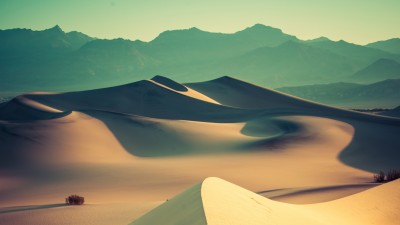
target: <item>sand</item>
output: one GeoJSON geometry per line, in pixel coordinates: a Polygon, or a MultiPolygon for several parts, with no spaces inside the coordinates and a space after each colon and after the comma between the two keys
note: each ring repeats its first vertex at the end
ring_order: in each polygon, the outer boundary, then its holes
{"type": "Polygon", "coordinates": [[[158,76],[152,79],[104,89],[65,93],[28,93],[0,105],[0,212],[0,221],[5,221],[9,224],[53,224],[58,217],[65,224],[102,224],[101,218],[113,224],[127,224],[152,207],[161,203],[208,177],[219,177],[277,201],[300,204],[321,203],[348,196],[375,186],[370,184],[374,171],[400,167],[399,119],[354,112],[310,102],[228,77],[203,83],[183,85],[163,77],[158,76]],[[69,194],[84,195],[89,205],[73,208],[78,213],[73,218],[68,216],[72,212],[70,207],[59,206],[69,194]],[[132,215],[125,211],[124,206],[132,210],[132,215]],[[10,207],[18,207],[13,212],[10,207]],[[101,216],[92,218],[96,213],[101,216]],[[109,207],[109,214],[104,212],[109,207]]]}
{"type": "Polygon", "coordinates": [[[175,197],[149,212],[131,223],[131,225],[148,224],[198,224],[221,224],[240,225],[244,224],[253,225],[258,225],[275,224],[279,225],[296,224],[313,224],[317,225],[328,224],[398,224],[396,219],[400,214],[400,206],[398,202],[400,199],[400,192],[397,191],[400,186],[400,180],[394,181],[383,185],[357,194],[333,201],[324,203],[305,205],[296,205],[279,202],[268,199],[233,184],[220,179],[211,177],[207,179],[175,197]],[[393,193],[391,196],[386,193],[393,193]]]}

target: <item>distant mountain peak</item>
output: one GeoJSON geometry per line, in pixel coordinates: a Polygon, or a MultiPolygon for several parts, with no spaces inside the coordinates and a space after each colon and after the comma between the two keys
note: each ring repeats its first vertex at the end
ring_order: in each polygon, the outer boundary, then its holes
{"type": "Polygon", "coordinates": [[[202,31],[202,30],[196,27],[192,27],[186,30],[193,31],[202,31]]]}
{"type": "Polygon", "coordinates": [[[186,33],[203,32],[207,32],[199,29],[200,28],[195,27],[191,27],[191,28],[182,29],[172,30],[168,30],[161,33],[160,34],[159,36],[171,33],[186,33]]]}
{"type": "Polygon", "coordinates": [[[321,42],[328,41],[332,41],[332,40],[326,37],[322,36],[314,39],[307,40],[307,42],[321,42]]]}
{"type": "Polygon", "coordinates": [[[259,23],[257,23],[250,27],[247,27],[247,28],[243,30],[238,32],[238,33],[243,32],[258,32],[273,31],[278,33],[282,33],[282,30],[269,26],[264,25],[259,23]]]}
{"type": "Polygon", "coordinates": [[[55,25],[54,27],[44,30],[44,31],[51,32],[64,33],[64,32],[59,25],[55,25]]]}
{"type": "Polygon", "coordinates": [[[249,28],[256,29],[264,28],[268,28],[270,27],[263,24],[259,23],[257,23],[255,24],[249,28]]]}
{"type": "Polygon", "coordinates": [[[154,43],[167,41],[187,40],[193,38],[201,38],[205,36],[206,35],[214,35],[214,33],[209,32],[201,30],[196,27],[192,27],[187,29],[169,30],[165,31],[159,34],[156,38],[151,41],[150,42],[154,43]]]}

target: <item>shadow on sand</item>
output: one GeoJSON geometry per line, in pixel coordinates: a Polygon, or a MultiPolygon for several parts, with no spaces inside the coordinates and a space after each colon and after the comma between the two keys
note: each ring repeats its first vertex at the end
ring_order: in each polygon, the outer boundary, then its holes
{"type": "Polygon", "coordinates": [[[0,214],[7,213],[18,212],[22,211],[26,211],[35,210],[53,208],[61,207],[65,207],[69,206],[64,203],[58,203],[60,204],[56,204],[38,205],[18,206],[10,207],[0,208],[0,214]]]}

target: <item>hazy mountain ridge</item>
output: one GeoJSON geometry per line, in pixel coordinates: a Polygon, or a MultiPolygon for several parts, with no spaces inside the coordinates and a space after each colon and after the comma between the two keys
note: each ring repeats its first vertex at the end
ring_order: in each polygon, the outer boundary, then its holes
{"type": "Polygon", "coordinates": [[[355,81],[367,83],[375,82],[379,81],[383,79],[400,79],[400,63],[390,59],[381,58],[376,61],[370,65],[359,71],[354,74],[350,79],[355,81]]]}
{"type": "Polygon", "coordinates": [[[400,55],[391,53],[378,49],[369,48],[364,46],[353,44],[345,41],[342,40],[338,41],[324,41],[308,43],[312,46],[325,49],[337,54],[342,55],[346,57],[350,60],[358,67],[364,67],[368,65],[381,58],[393,59],[400,62],[400,55]]]}
{"type": "Polygon", "coordinates": [[[366,45],[368,47],[382,50],[396,54],[400,54],[400,38],[394,38],[386,40],[374,42],[366,45]]]}
{"type": "Polygon", "coordinates": [[[376,83],[364,85],[365,84],[358,84],[341,82],[337,83],[313,85],[309,85],[293,87],[286,87],[278,88],[277,90],[306,99],[332,105],[344,107],[374,108],[378,107],[383,108],[392,108],[400,105],[400,79],[387,79],[389,80],[381,81],[376,83]]]}
{"type": "Polygon", "coordinates": [[[8,58],[11,56],[18,56],[23,57],[28,55],[25,54],[31,54],[36,55],[54,53],[61,53],[76,50],[85,44],[95,39],[82,33],[74,31],[66,33],[57,25],[55,27],[41,31],[35,31],[28,29],[22,29],[0,30],[0,56],[3,58],[8,58]]]}
{"type": "Polygon", "coordinates": [[[0,31],[0,56],[2,60],[0,64],[0,90],[5,91],[31,91],[42,90],[49,91],[78,90],[116,85],[149,78],[156,74],[164,74],[182,82],[210,79],[224,75],[230,75],[271,87],[293,86],[309,84],[345,81],[354,74],[377,60],[384,58],[400,63],[400,56],[380,50],[348,43],[343,41],[335,42],[325,38],[321,38],[309,41],[303,41],[278,29],[259,24],[231,34],[206,32],[196,28],[181,30],[166,31],[150,42],[134,41],[120,39],[106,40],[92,38],[79,32],[65,32],[58,26],[42,31],[34,31],[26,29],[16,29],[0,31]]]}
{"type": "Polygon", "coordinates": [[[314,83],[316,79],[320,82],[330,82],[340,80],[347,76],[349,72],[355,70],[355,66],[348,62],[346,57],[331,52],[324,49],[317,48],[300,42],[292,41],[288,41],[276,47],[261,47],[228,61],[222,65],[219,73],[226,74],[232,74],[238,77],[243,77],[250,76],[255,82],[275,87],[290,85],[294,85],[314,83]],[[324,74],[320,73],[324,70],[324,74]]]}

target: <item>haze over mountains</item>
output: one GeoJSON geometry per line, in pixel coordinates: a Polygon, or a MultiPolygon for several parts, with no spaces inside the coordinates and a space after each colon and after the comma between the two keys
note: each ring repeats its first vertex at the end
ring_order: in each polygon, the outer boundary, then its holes
{"type": "Polygon", "coordinates": [[[306,99],[326,104],[348,108],[366,108],[370,109],[377,108],[392,108],[400,104],[400,79],[390,79],[370,84],[359,84],[343,82],[327,84],[321,84],[292,87],[286,87],[278,88],[277,90],[293,95],[306,99]]]}
{"type": "MultiPolygon", "coordinates": [[[[361,46],[343,41],[332,41],[324,37],[303,41],[278,29],[259,24],[231,34],[206,32],[195,28],[180,30],[166,31],[150,42],[134,41],[120,39],[108,40],[93,38],[78,32],[65,32],[58,26],[42,31],[34,31],[27,29],[0,30],[0,92],[59,91],[84,90],[118,85],[152,77],[158,73],[181,82],[206,80],[228,75],[273,88],[288,86],[294,86],[335,83],[335,87],[341,86],[337,82],[366,83],[378,82],[388,79],[400,79],[400,53],[396,50],[400,45],[397,38],[361,46]]],[[[387,100],[395,101],[394,96],[386,96],[387,100]]],[[[310,96],[310,99],[318,99],[320,96],[310,96]]],[[[303,98],[310,94],[300,93],[303,98]]],[[[333,104],[333,99],[326,101],[333,104]]]]}

